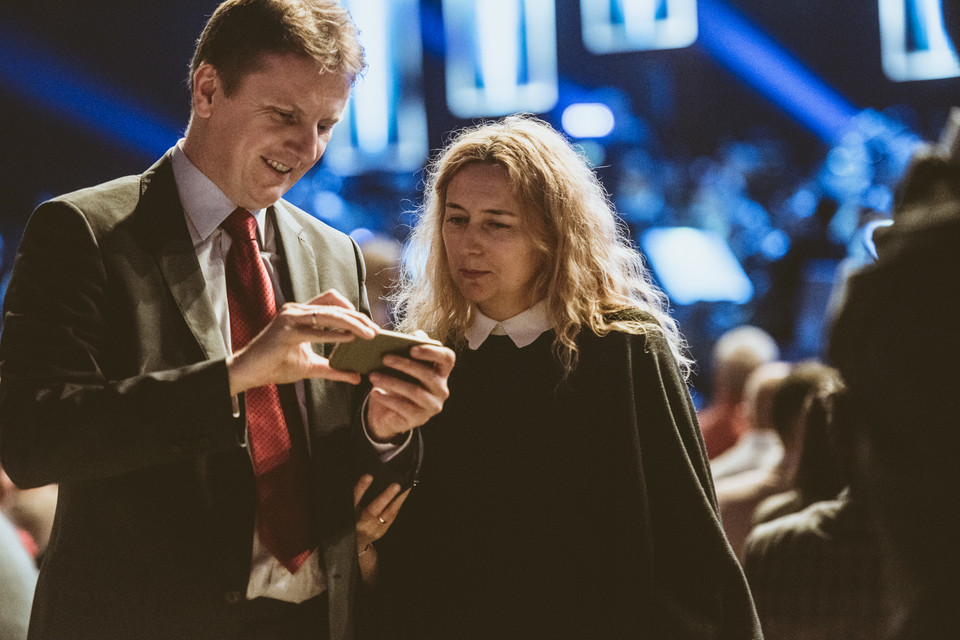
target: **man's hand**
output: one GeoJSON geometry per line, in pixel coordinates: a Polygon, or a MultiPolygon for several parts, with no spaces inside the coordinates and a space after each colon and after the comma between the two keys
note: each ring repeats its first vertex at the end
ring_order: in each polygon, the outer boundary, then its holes
{"type": "Polygon", "coordinates": [[[429,345],[418,345],[411,349],[409,358],[396,355],[384,356],[383,364],[415,378],[419,383],[402,380],[382,372],[371,373],[369,377],[373,387],[370,393],[367,411],[367,426],[371,436],[376,440],[386,442],[401,434],[425,423],[440,411],[449,395],[447,382],[455,361],[455,353],[447,347],[429,345]]]}
{"type": "Polygon", "coordinates": [[[329,290],[305,304],[291,303],[285,304],[277,315],[250,343],[227,358],[227,364],[231,394],[235,395],[248,389],[267,384],[282,384],[308,378],[322,378],[359,384],[361,375],[332,369],[327,360],[314,352],[310,344],[346,342],[356,338],[371,339],[379,330],[376,324],[335,290],[329,290]]]}

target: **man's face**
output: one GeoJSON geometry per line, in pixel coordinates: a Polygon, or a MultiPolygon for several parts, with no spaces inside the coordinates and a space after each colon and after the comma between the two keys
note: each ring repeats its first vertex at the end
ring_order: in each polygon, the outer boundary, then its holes
{"type": "Polygon", "coordinates": [[[211,65],[201,65],[194,77],[194,119],[184,147],[192,162],[237,205],[252,210],[268,207],[282,197],[321,157],[330,138],[334,124],[339,120],[349,96],[352,79],[342,75],[319,72],[311,59],[291,54],[270,54],[263,56],[260,67],[243,78],[233,96],[225,95],[220,77],[211,65]]]}

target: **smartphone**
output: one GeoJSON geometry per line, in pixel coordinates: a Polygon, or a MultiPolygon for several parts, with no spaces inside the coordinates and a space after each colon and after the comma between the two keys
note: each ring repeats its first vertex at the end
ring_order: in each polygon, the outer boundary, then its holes
{"type": "Polygon", "coordinates": [[[350,342],[336,343],[328,360],[331,367],[340,370],[359,373],[365,375],[375,371],[383,371],[393,376],[416,381],[400,372],[383,365],[383,357],[389,353],[409,357],[409,351],[413,346],[425,344],[441,346],[441,343],[435,340],[386,330],[382,330],[370,340],[355,338],[350,342]]]}

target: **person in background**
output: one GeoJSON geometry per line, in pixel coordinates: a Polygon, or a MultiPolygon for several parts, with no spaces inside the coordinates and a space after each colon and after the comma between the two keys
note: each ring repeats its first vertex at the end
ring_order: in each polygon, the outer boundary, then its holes
{"type": "MultiPolygon", "coordinates": [[[[864,491],[864,502],[881,536],[883,583],[891,607],[885,618],[884,639],[913,640],[953,637],[960,628],[960,587],[955,577],[960,573],[960,512],[957,508],[956,488],[960,482],[960,417],[960,278],[960,161],[945,149],[926,147],[917,153],[895,193],[892,225],[873,232],[878,260],[850,277],[844,300],[831,332],[829,359],[841,372],[858,415],[863,415],[856,432],[859,443],[856,473],[864,491]]],[[[955,43],[960,42],[960,2],[948,0],[943,3],[945,23],[955,43]]]]}
{"type": "Polygon", "coordinates": [[[372,389],[358,386],[361,376],[332,369],[327,358],[334,343],[374,338],[379,328],[367,315],[363,261],[356,243],[281,198],[321,158],[365,59],[349,12],[329,0],[227,0],[216,8],[199,37],[190,69],[191,117],[184,137],[145,172],[62,196],[39,205],[26,226],[4,303],[6,321],[0,341],[0,455],[4,469],[22,488],[59,484],[56,521],[39,577],[30,625],[30,640],[137,640],[344,639],[354,637],[354,595],[358,577],[352,487],[364,471],[386,486],[411,482],[422,452],[408,433],[442,408],[455,355],[447,348],[424,346],[390,364],[416,381],[371,374],[372,389]]]}
{"type": "Polygon", "coordinates": [[[756,508],[765,498],[787,490],[793,482],[800,454],[804,423],[804,407],[808,395],[830,381],[832,370],[815,359],[792,364],[790,373],[779,382],[771,397],[771,414],[772,424],[783,444],[784,453],[778,465],[745,472],[724,478],[716,482],[716,491],[722,520],[727,538],[738,557],[742,558],[743,544],[753,524],[753,515],[756,508]]]}
{"type": "Polygon", "coordinates": [[[807,505],[797,511],[769,521],[754,528],[745,542],[744,566],[755,600],[766,640],[877,640],[883,638],[885,596],[882,586],[882,559],[879,536],[864,507],[862,487],[850,482],[855,461],[860,454],[855,439],[857,417],[846,400],[844,391],[840,387],[816,392],[814,406],[824,409],[827,443],[838,463],[837,470],[845,486],[834,495],[807,505]]]}
{"type": "Polygon", "coordinates": [[[21,490],[12,481],[0,464],[0,513],[4,514],[16,528],[24,546],[39,566],[48,544],[53,525],[58,493],[57,485],[51,484],[28,490],[21,490]]]}
{"type": "Polygon", "coordinates": [[[26,640],[32,600],[37,578],[37,569],[33,558],[25,547],[16,527],[0,511],[0,640],[26,640]]]}
{"type": "Polygon", "coordinates": [[[791,486],[788,490],[767,498],[758,505],[753,514],[754,525],[785,515],[799,511],[812,503],[835,498],[846,484],[846,479],[840,468],[843,461],[838,460],[839,452],[831,443],[830,404],[834,389],[841,384],[838,375],[834,380],[825,382],[822,388],[807,397],[803,411],[802,441],[796,469],[791,486]]]}
{"type": "Polygon", "coordinates": [[[768,469],[777,466],[784,456],[784,448],[779,435],[772,422],[772,397],[777,387],[790,372],[790,363],[776,361],[761,365],[750,374],[745,385],[745,409],[749,427],[735,445],[711,461],[711,473],[716,483],[727,477],[759,469],[768,469]]]}
{"type": "Polygon", "coordinates": [[[748,376],[761,364],[774,361],[779,357],[779,349],[773,338],[765,330],[749,325],[743,325],[732,329],[720,336],[712,351],[712,363],[710,376],[712,383],[709,403],[697,413],[709,459],[713,459],[734,445],[749,426],[744,404],[744,390],[748,376]]]}
{"type": "Polygon", "coordinates": [[[407,249],[409,258],[396,296],[400,330],[420,327],[457,351],[458,360],[450,379],[450,398],[443,410],[420,430],[427,453],[418,481],[384,537],[375,543],[379,564],[375,593],[385,630],[379,637],[429,639],[630,638],[744,639],[761,637],[749,591],[720,525],[707,461],[685,377],[689,366],[675,321],[666,314],[664,295],[655,288],[588,163],[563,136],[538,118],[519,114],[461,131],[431,164],[422,208],[407,249]]]}
{"type": "Polygon", "coordinates": [[[383,234],[375,234],[358,242],[367,268],[367,277],[366,282],[372,319],[382,328],[391,329],[394,323],[393,310],[389,299],[398,276],[401,254],[401,246],[397,240],[383,234]]]}

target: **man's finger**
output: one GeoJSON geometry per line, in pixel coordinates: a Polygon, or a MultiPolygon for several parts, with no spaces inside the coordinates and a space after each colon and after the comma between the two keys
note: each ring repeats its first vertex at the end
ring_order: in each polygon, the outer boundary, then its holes
{"type": "Polygon", "coordinates": [[[373,479],[372,475],[368,474],[364,474],[358,481],[354,488],[354,504],[355,508],[358,507],[363,496],[372,483],[373,479]]]}

